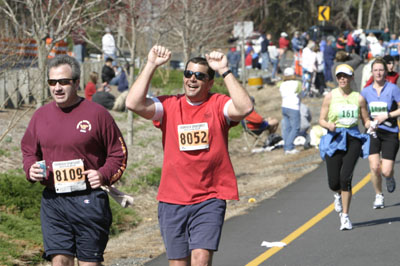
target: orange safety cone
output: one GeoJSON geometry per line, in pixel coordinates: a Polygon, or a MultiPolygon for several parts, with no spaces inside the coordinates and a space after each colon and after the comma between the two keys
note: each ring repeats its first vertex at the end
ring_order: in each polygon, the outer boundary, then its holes
{"type": "Polygon", "coordinates": [[[301,50],[297,53],[295,53],[295,74],[298,76],[302,76],[302,71],[301,60],[302,50],[301,50]]]}

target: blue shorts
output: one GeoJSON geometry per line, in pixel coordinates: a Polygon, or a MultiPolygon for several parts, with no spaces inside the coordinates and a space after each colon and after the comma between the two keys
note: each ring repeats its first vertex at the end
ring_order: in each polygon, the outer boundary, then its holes
{"type": "Polygon", "coordinates": [[[193,249],[205,249],[214,251],[218,250],[226,208],[226,201],[213,198],[197,204],[189,205],[179,205],[159,202],[158,209],[158,216],[161,234],[166,248],[167,257],[169,260],[174,259],[182,259],[188,257],[193,249]]]}
{"type": "Polygon", "coordinates": [[[45,188],[42,195],[41,208],[40,212],[44,246],[44,251],[43,258],[50,261],[52,255],[67,255],[77,257],[79,261],[92,262],[99,262],[103,261],[103,253],[106,247],[108,240],[109,231],[112,221],[112,216],[109,204],[109,199],[107,193],[100,189],[75,192],[62,194],[58,194],[53,190],[45,188]]]}
{"type": "Polygon", "coordinates": [[[268,127],[270,127],[268,122],[267,121],[263,121],[260,125],[261,126],[257,129],[251,131],[257,135],[259,135],[264,131],[268,129],[270,128],[268,127]]]}

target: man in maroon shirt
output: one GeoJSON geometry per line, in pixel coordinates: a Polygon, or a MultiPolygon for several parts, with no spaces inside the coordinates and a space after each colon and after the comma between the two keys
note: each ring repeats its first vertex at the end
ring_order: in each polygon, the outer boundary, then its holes
{"type": "Polygon", "coordinates": [[[80,265],[90,266],[100,265],[107,242],[112,219],[107,193],[99,187],[103,185],[111,185],[119,179],[126,167],[127,157],[127,149],[121,133],[112,117],[104,107],[82,98],[77,95],[80,78],[80,69],[78,61],[72,57],[66,55],[55,57],[49,62],[48,71],[48,83],[53,101],[40,108],[34,113],[21,142],[21,148],[23,155],[23,165],[28,181],[33,182],[40,182],[44,187],[40,213],[44,245],[44,258],[51,261],[53,265],[73,265],[76,256],[80,265]]]}

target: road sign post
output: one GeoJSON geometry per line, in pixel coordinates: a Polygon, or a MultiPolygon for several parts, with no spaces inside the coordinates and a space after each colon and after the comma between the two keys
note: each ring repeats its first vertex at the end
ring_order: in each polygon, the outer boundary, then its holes
{"type": "Polygon", "coordinates": [[[234,27],[233,34],[236,37],[240,37],[241,55],[241,80],[244,87],[246,83],[247,72],[246,74],[245,58],[245,54],[244,50],[245,44],[245,39],[251,35],[254,29],[253,22],[251,21],[242,21],[244,22],[239,22],[235,23],[234,27]]]}

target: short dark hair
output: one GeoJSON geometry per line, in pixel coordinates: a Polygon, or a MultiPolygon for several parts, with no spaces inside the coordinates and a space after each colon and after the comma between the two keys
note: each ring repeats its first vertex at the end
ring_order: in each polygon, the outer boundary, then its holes
{"type": "Polygon", "coordinates": [[[386,63],[387,64],[391,62],[393,63],[395,60],[393,56],[389,55],[385,55],[383,58],[383,59],[386,63]]]}
{"type": "Polygon", "coordinates": [[[81,72],[80,71],[80,65],[78,61],[73,57],[66,55],[60,55],[51,59],[48,64],[47,75],[47,77],[49,77],[49,73],[51,68],[57,67],[63,65],[68,65],[71,67],[72,71],[72,77],[70,77],[74,80],[79,80],[81,72]]]}
{"type": "Polygon", "coordinates": [[[377,58],[372,62],[371,67],[371,72],[373,67],[376,64],[382,64],[384,67],[385,72],[388,72],[388,68],[386,62],[382,57],[379,57],[377,58]]]}
{"type": "Polygon", "coordinates": [[[195,58],[191,58],[186,64],[185,69],[186,70],[189,63],[191,62],[195,64],[199,64],[202,65],[207,66],[208,70],[207,71],[208,77],[209,75],[209,80],[213,80],[215,75],[215,71],[210,67],[207,61],[204,57],[193,57],[195,58]]]}
{"type": "Polygon", "coordinates": [[[114,61],[113,58],[109,57],[107,57],[105,61],[106,62],[113,62],[114,61]]]}

